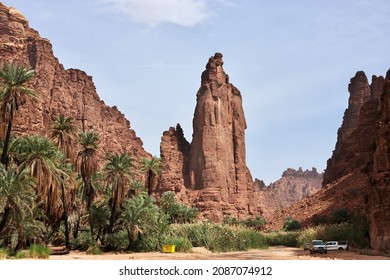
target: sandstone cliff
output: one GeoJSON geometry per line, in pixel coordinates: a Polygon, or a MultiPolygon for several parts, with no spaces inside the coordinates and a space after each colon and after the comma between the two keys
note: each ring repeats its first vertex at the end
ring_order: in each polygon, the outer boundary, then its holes
{"type": "Polygon", "coordinates": [[[312,196],[304,199],[276,213],[273,218],[271,227],[280,228],[285,217],[290,216],[300,221],[305,225],[311,224],[315,215],[329,216],[333,211],[343,208],[367,217],[369,222],[371,246],[373,249],[390,250],[390,187],[389,183],[390,169],[390,155],[388,149],[390,130],[389,122],[390,118],[389,112],[390,96],[390,72],[387,73],[386,78],[374,76],[370,85],[364,73],[360,71],[352,78],[348,88],[350,95],[348,107],[345,112],[342,125],[338,131],[338,138],[332,156],[328,161],[324,176],[323,188],[312,196]]]}
{"type": "Polygon", "coordinates": [[[390,250],[390,148],[389,150],[390,142],[390,69],[387,73],[382,90],[382,95],[380,96],[379,117],[378,121],[376,123],[376,137],[374,147],[374,152],[371,165],[370,180],[371,185],[368,197],[369,205],[368,211],[370,223],[370,232],[371,246],[376,249],[385,250],[390,250]]]}
{"type": "Polygon", "coordinates": [[[223,69],[222,54],[217,53],[207,61],[206,69],[201,76],[201,85],[197,95],[197,101],[193,121],[193,138],[190,144],[185,140],[180,126],[172,128],[164,133],[160,147],[162,160],[165,167],[161,179],[160,192],[174,190],[182,200],[187,202],[199,209],[203,217],[215,221],[221,221],[225,215],[230,216],[243,217],[252,215],[261,215],[261,199],[246,164],[245,143],[245,135],[246,123],[242,105],[242,97],[240,91],[229,82],[229,78],[223,69]]]}
{"type": "Polygon", "coordinates": [[[284,208],[289,205],[301,200],[305,198],[313,195],[321,189],[323,179],[322,174],[318,173],[316,169],[312,167],[312,170],[305,170],[305,171],[300,168],[297,170],[289,168],[285,171],[284,171],[281,178],[275,182],[271,183],[264,191],[269,193],[269,206],[267,207],[268,211],[273,210],[273,211],[284,208]]]}
{"type": "Polygon", "coordinates": [[[15,120],[14,130],[16,134],[45,134],[53,118],[61,113],[76,120],[81,130],[82,124],[81,118],[84,118],[85,130],[94,130],[100,133],[101,139],[100,151],[101,159],[107,152],[128,152],[137,157],[147,157],[151,156],[142,148],[142,141],[130,127],[130,123],[116,107],[108,107],[99,97],[91,77],[84,72],[76,69],[65,69],[54,55],[49,40],[40,37],[38,32],[29,27],[27,19],[14,8],[9,8],[0,3],[0,64],[4,61],[14,61],[31,67],[38,73],[29,86],[34,89],[38,96],[35,100],[27,102],[19,111],[15,120]]]}

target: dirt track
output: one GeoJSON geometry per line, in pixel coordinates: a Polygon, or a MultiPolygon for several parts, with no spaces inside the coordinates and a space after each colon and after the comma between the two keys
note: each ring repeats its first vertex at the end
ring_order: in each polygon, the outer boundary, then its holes
{"type": "Polygon", "coordinates": [[[390,260],[390,257],[388,257],[377,255],[365,255],[352,251],[342,251],[328,252],[328,254],[317,254],[311,255],[308,251],[304,251],[303,249],[279,246],[261,250],[252,250],[241,252],[219,253],[212,253],[203,248],[194,248],[192,253],[159,253],[161,252],[145,253],[115,254],[112,253],[99,255],[88,255],[84,252],[73,251],[66,255],[52,256],[48,259],[55,260],[130,260],[212,260],[254,260],[258,259],[269,260],[349,260],[390,260]]]}

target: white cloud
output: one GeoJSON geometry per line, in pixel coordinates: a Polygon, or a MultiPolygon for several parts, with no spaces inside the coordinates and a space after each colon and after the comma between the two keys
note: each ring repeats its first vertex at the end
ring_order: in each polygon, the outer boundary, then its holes
{"type": "Polygon", "coordinates": [[[147,25],[152,27],[164,23],[171,23],[183,26],[193,26],[201,22],[210,15],[209,8],[207,0],[98,0],[103,3],[104,3],[106,8],[111,12],[128,16],[133,20],[147,25]]]}

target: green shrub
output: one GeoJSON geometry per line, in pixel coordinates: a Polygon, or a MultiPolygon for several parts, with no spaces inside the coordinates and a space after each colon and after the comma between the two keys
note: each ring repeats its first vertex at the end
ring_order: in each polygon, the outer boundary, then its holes
{"type": "Polygon", "coordinates": [[[51,251],[47,246],[40,244],[34,244],[29,247],[29,257],[33,258],[34,259],[46,259],[50,257],[51,251]]]}
{"type": "Polygon", "coordinates": [[[266,234],[267,241],[268,245],[273,246],[278,246],[297,247],[299,246],[298,241],[298,237],[300,233],[301,232],[295,231],[288,232],[284,231],[274,231],[276,232],[271,232],[266,234]]]}
{"type": "Polygon", "coordinates": [[[85,251],[91,246],[95,243],[93,241],[91,238],[89,231],[79,231],[78,237],[72,241],[71,246],[74,249],[85,251]]]}
{"type": "Polygon", "coordinates": [[[299,221],[295,220],[290,217],[288,217],[284,220],[284,224],[283,229],[286,231],[290,231],[297,230],[301,229],[301,225],[299,221]]]}
{"type": "Polygon", "coordinates": [[[139,252],[153,252],[160,251],[162,242],[161,241],[161,236],[159,239],[158,235],[154,234],[153,235],[149,235],[144,237],[140,240],[136,240],[133,245],[133,250],[139,252]]]}
{"type": "Polygon", "coordinates": [[[325,241],[334,240],[344,240],[348,241],[351,246],[354,247],[366,248],[369,247],[368,225],[364,226],[366,224],[361,225],[357,225],[349,223],[338,223],[340,224],[322,225],[318,225],[320,226],[306,228],[299,233],[298,240],[298,244],[301,245],[314,239],[321,239],[325,241]]]}
{"type": "Polygon", "coordinates": [[[27,258],[27,255],[25,251],[20,250],[16,252],[15,257],[17,259],[23,259],[27,258]]]}
{"type": "Polygon", "coordinates": [[[316,226],[322,224],[326,224],[328,223],[328,219],[327,216],[321,215],[314,215],[312,219],[313,220],[313,224],[316,226]]]}
{"type": "Polygon", "coordinates": [[[8,249],[4,248],[0,248],[0,259],[5,259],[9,257],[10,253],[8,249]]]}
{"type": "Polygon", "coordinates": [[[128,247],[129,242],[128,240],[127,233],[124,231],[121,231],[117,232],[113,232],[115,233],[108,234],[105,236],[104,243],[105,247],[111,250],[122,250],[128,247]]]}
{"type": "Polygon", "coordinates": [[[264,227],[266,223],[266,220],[263,218],[259,216],[254,217],[256,218],[249,218],[245,219],[242,223],[243,225],[257,230],[262,230],[264,227]]]}
{"type": "Polygon", "coordinates": [[[237,218],[229,216],[224,216],[222,223],[222,224],[229,225],[239,225],[240,223],[240,222],[237,218]]]}
{"type": "Polygon", "coordinates": [[[348,209],[345,208],[341,208],[334,211],[333,210],[332,216],[332,220],[331,218],[332,223],[343,223],[352,221],[353,215],[348,209]]]}
{"type": "Polygon", "coordinates": [[[267,248],[267,244],[266,239],[263,234],[255,230],[242,226],[230,226],[225,224],[219,225],[206,222],[204,223],[175,225],[171,225],[169,232],[170,236],[183,237],[187,238],[192,247],[204,247],[211,251],[218,252],[225,252],[245,250],[256,248],[267,248]]]}
{"type": "Polygon", "coordinates": [[[90,247],[86,250],[86,254],[91,255],[99,255],[103,254],[103,253],[99,246],[95,245],[94,245],[90,247]]]}
{"type": "Polygon", "coordinates": [[[175,245],[175,251],[178,252],[190,252],[192,248],[191,242],[190,242],[188,238],[184,237],[168,237],[164,240],[163,244],[171,244],[175,245]]]}

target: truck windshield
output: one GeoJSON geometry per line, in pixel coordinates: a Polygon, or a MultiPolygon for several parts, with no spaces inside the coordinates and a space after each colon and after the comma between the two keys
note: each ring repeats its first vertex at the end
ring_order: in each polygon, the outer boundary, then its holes
{"type": "Polygon", "coordinates": [[[324,244],[323,241],[313,241],[313,243],[312,241],[313,245],[323,245],[324,244]]]}

